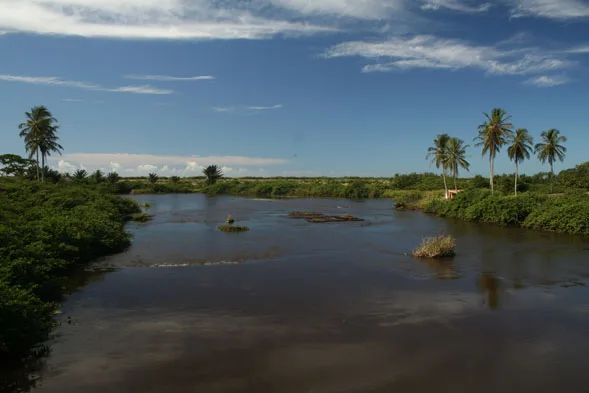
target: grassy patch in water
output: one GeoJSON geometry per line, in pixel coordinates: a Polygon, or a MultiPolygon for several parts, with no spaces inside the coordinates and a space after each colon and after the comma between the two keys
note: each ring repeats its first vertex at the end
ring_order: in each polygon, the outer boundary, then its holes
{"type": "Polygon", "coordinates": [[[218,230],[229,233],[238,232],[245,232],[249,231],[249,227],[245,226],[224,225],[223,225],[219,225],[221,226],[218,226],[218,230]]]}
{"type": "Polygon", "coordinates": [[[355,222],[364,221],[363,219],[346,214],[347,215],[339,216],[324,216],[313,218],[306,220],[312,223],[323,223],[346,222],[355,222]]]}
{"type": "Polygon", "coordinates": [[[456,247],[455,240],[452,236],[444,235],[440,235],[435,237],[423,238],[421,245],[417,249],[413,251],[413,256],[421,258],[444,258],[456,256],[455,247],[456,247]]]}
{"type": "Polygon", "coordinates": [[[336,222],[361,221],[365,220],[347,214],[340,216],[331,216],[316,212],[290,212],[288,216],[295,219],[304,219],[311,223],[325,223],[336,222]]]}
{"type": "Polygon", "coordinates": [[[310,219],[323,217],[325,216],[321,213],[315,212],[290,212],[288,215],[289,218],[298,219],[310,219]]]}
{"type": "Polygon", "coordinates": [[[144,223],[149,221],[153,219],[153,216],[146,213],[136,213],[131,216],[131,220],[137,222],[144,223]]]}

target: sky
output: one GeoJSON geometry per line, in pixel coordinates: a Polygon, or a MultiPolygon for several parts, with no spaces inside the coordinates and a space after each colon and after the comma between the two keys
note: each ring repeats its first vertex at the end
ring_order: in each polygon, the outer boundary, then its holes
{"type": "MultiPolygon", "coordinates": [[[[437,133],[447,133],[467,141],[472,174],[488,174],[488,162],[472,142],[485,113],[498,106],[508,111],[516,128],[527,128],[538,142],[541,131],[557,127],[568,139],[567,161],[556,165],[558,171],[589,160],[589,0],[24,0],[0,0],[0,153],[26,154],[17,128],[28,109],[44,104],[59,121],[63,156],[52,155],[49,165],[64,172],[82,168],[135,176],[155,172],[163,176],[196,176],[208,164],[221,165],[228,176],[379,176],[436,170],[424,158],[437,133]]],[[[514,169],[504,150],[496,161],[497,173],[513,173],[514,169]]],[[[548,169],[534,158],[520,167],[525,174],[548,169]]]]}

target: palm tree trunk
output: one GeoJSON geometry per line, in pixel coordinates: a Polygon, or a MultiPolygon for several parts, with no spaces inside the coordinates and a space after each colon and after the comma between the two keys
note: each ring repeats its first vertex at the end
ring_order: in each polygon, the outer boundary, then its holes
{"type": "Polygon", "coordinates": [[[44,182],[45,163],[45,153],[42,152],[41,155],[42,164],[41,173],[41,181],[44,182]]]}
{"type": "Polygon", "coordinates": [[[551,195],[553,192],[553,188],[554,176],[554,172],[553,163],[551,160],[550,164],[551,176],[550,182],[551,188],[551,195]]]}
{"type": "Polygon", "coordinates": [[[36,153],[36,176],[38,182],[39,180],[39,151],[37,148],[36,153]]]}
{"type": "Polygon", "coordinates": [[[457,170],[455,170],[454,173],[454,182],[455,188],[456,194],[458,190],[457,185],[457,170]]]}
{"type": "Polygon", "coordinates": [[[444,168],[443,172],[443,176],[445,191],[445,199],[448,199],[449,195],[448,194],[448,187],[447,185],[446,172],[444,168]]]}
{"type": "Polygon", "coordinates": [[[519,174],[518,167],[518,163],[516,160],[516,166],[515,183],[515,194],[517,197],[518,181],[519,174]]]}
{"type": "Polygon", "coordinates": [[[490,153],[490,185],[491,191],[493,194],[494,190],[494,158],[492,153],[490,153]]]}

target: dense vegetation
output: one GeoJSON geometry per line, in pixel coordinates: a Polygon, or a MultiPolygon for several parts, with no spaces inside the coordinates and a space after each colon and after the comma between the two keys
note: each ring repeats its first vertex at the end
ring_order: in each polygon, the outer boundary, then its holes
{"type": "Polygon", "coordinates": [[[54,323],[53,316],[63,292],[63,280],[72,270],[99,257],[124,250],[130,243],[130,236],[123,228],[126,219],[141,210],[134,201],[115,196],[96,186],[62,182],[58,184],[33,182],[11,177],[0,178],[0,364],[27,355],[28,351],[46,340],[54,323]]]}
{"type": "Polygon", "coordinates": [[[484,190],[471,190],[460,193],[453,201],[434,198],[422,202],[421,206],[426,212],[445,217],[452,217],[470,221],[492,223],[504,225],[516,225],[536,230],[560,232],[581,235],[589,235],[589,197],[586,193],[574,192],[562,195],[552,195],[533,193],[527,193],[516,196],[510,195],[506,196],[484,190]]]}

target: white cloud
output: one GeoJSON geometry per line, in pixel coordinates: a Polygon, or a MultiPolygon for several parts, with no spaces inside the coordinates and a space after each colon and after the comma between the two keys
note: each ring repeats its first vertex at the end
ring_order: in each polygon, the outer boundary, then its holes
{"type": "Polygon", "coordinates": [[[57,168],[59,172],[66,173],[72,173],[79,169],[81,169],[81,167],[75,165],[67,161],[63,160],[59,160],[58,163],[57,168]]]}
{"type": "Polygon", "coordinates": [[[584,45],[586,46],[581,46],[569,49],[567,52],[567,53],[574,54],[589,54],[589,45],[584,45]]]}
{"type": "Polygon", "coordinates": [[[512,6],[512,16],[517,17],[532,16],[563,20],[567,19],[588,18],[589,16],[589,4],[581,0],[509,0],[512,6]]]}
{"type": "Polygon", "coordinates": [[[77,81],[67,80],[57,77],[37,77],[0,74],[0,81],[15,82],[39,85],[46,85],[68,87],[95,91],[114,92],[140,94],[150,94],[163,95],[172,94],[173,90],[159,89],[148,85],[138,86],[124,86],[112,88],[108,88],[98,85],[90,83],[77,81]]]}
{"type": "Polygon", "coordinates": [[[272,106],[239,106],[217,107],[211,107],[212,110],[218,113],[229,113],[243,111],[269,111],[283,108],[284,106],[281,104],[277,104],[272,106]]]}
{"type": "Polygon", "coordinates": [[[125,78],[130,79],[141,80],[164,81],[192,81],[209,80],[213,80],[216,78],[213,76],[200,76],[182,77],[163,75],[137,75],[133,74],[131,75],[125,75],[125,78]]]}
{"type": "Polygon", "coordinates": [[[66,98],[61,100],[64,102],[84,102],[84,100],[83,99],[73,98],[66,98]]]}
{"type": "Polygon", "coordinates": [[[283,106],[282,104],[276,104],[278,105],[268,106],[250,106],[245,109],[252,110],[262,111],[279,109],[283,108],[283,106]]]}
{"type": "Polygon", "coordinates": [[[9,32],[20,32],[49,35],[69,35],[100,38],[197,40],[216,39],[259,39],[268,38],[280,34],[291,35],[312,34],[330,31],[335,29],[302,22],[293,22],[285,20],[277,20],[260,15],[256,15],[251,11],[258,11],[261,7],[246,8],[259,2],[238,2],[206,0],[128,0],[124,1],[114,0],[0,0],[0,29],[9,32]]]}
{"type": "Polygon", "coordinates": [[[570,67],[576,63],[553,54],[543,53],[539,49],[531,48],[504,51],[492,46],[478,46],[462,40],[440,38],[429,35],[420,35],[409,37],[393,37],[386,41],[377,42],[355,41],[343,43],[335,46],[328,50],[324,56],[328,58],[347,57],[360,57],[375,60],[375,64],[366,65],[362,72],[384,72],[419,68],[444,69],[455,70],[469,68],[481,69],[489,74],[500,75],[524,75],[564,69],[570,67]]]}
{"type": "Polygon", "coordinates": [[[541,76],[534,77],[525,81],[525,84],[533,85],[539,87],[552,87],[562,85],[567,83],[570,81],[568,77],[564,76],[551,76],[543,75],[541,76]]]}
{"type": "Polygon", "coordinates": [[[393,11],[402,11],[405,7],[404,0],[269,0],[272,4],[304,14],[308,15],[317,14],[323,14],[364,19],[385,19],[393,11]]]}
{"type": "Polygon", "coordinates": [[[151,165],[159,168],[165,165],[171,168],[181,166],[201,167],[205,165],[216,164],[220,165],[253,166],[270,166],[287,164],[287,160],[279,158],[249,157],[237,156],[170,156],[146,154],[98,153],[71,153],[62,155],[61,160],[73,163],[80,163],[92,168],[101,168],[110,167],[115,163],[117,168],[136,168],[140,166],[151,165]]]}
{"type": "Polygon", "coordinates": [[[480,1],[474,0],[470,1],[466,0],[425,0],[422,5],[420,9],[427,10],[437,10],[445,8],[450,10],[471,13],[487,12],[492,6],[491,4],[486,2],[482,3],[480,1]]]}
{"type": "Polygon", "coordinates": [[[219,113],[225,113],[232,112],[237,108],[233,107],[212,107],[212,110],[219,113]]]}

